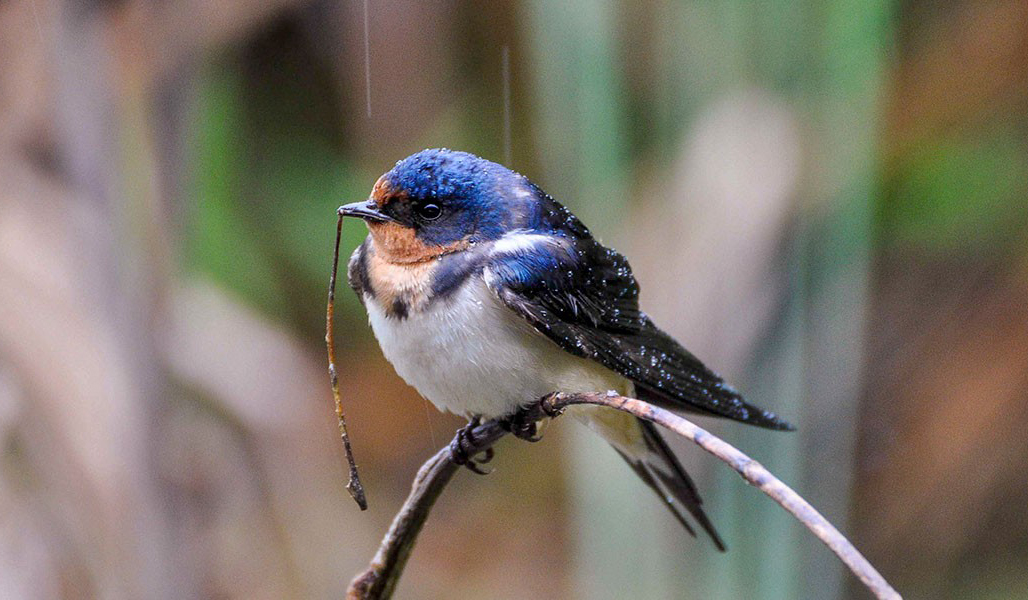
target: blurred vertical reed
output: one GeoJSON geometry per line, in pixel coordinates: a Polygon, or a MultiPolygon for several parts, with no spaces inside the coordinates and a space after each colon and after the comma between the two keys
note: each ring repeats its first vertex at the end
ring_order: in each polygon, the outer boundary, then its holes
{"type": "MultiPolygon", "coordinates": [[[[629,206],[627,172],[628,144],[623,97],[625,91],[618,44],[617,13],[611,4],[594,0],[557,1],[535,0],[526,5],[531,53],[533,115],[537,123],[542,186],[559,200],[568,204],[602,241],[617,248],[623,240],[611,235],[625,231],[622,225],[629,206]]],[[[652,518],[655,506],[650,497],[640,502],[640,495],[649,493],[640,486],[624,484],[630,472],[600,438],[575,424],[569,430],[568,466],[572,498],[573,584],[580,598],[661,598],[670,594],[660,542],[660,521],[652,518]]]]}

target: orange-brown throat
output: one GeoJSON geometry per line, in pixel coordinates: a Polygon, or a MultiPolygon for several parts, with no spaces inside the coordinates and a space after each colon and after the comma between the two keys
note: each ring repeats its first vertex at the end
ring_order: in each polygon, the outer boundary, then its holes
{"type": "Polygon", "coordinates": [[[376,300],[390,317],[404,318],[410,313],[418,312],[426,304],[432,280],[431,274],[436,265],[432,260],[413,263],[400,263],[389,261],[376,249],[371,249],[367,261],[369,284],[376,300]]]}
{"type": "MultiPolygon", "coordinates": [[[[393,222],[366,221],[380,257],[389,263],[410,265],[428,261],[443,255],[464,249],[469,245],[464,239],[450,244],[439,246],[429,245],[417,238],[415,229],[393,222]]],[[[390,181],[384,175],[375,182],[370,199],[381,209],[391,202],[405,202],[410,201],[405,191],[394,189],[390,181]]]]}
{"type": "Polygon", "coordinates": [[[464,239],[444,246],[429,245],[418,239],[414,229],[395,223],[387,223],[367,221],[368,226],[377,251],[387,262],[399,264],[414,264],[431,260],[443,255],[464,249],[469,245],[464,239]]]}

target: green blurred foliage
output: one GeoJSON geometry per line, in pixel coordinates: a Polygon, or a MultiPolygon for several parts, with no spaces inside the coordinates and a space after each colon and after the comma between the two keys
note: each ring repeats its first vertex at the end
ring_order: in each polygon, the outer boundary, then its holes
{"type": "MultiPolygon", "coordinates": [[[[195,182],[197,202],[186,244],[187,267],[210,276],[262,310],[279,317],[295,317],[307,329],[320,327],[320,320],[305,318],[322,313],[310,307],[323,302],[331,261],[336,206],[365,197],[370,174],[360,173],[344,159],[341,150],[273,109],[260,121],[278,124],[257,130],[248,120],[244,77],[237,62],[230,61],[209,66],[202,80],[196,132],[195,182]]],[[[344,271],[348,253],[367,234],[361,227],[344,227],[341,260],[344,271]]],[[[355,315],[359,306],[352,294],[339,294],[343,314],[355,315]]],[[[292,105],[269,102],[272,107],[292,105]]]]}
{"type": "Polygon", "coordinates": [[[914,244],[932,252],[945,253],[961,252],[991,253],[1016,240],[1023,233],[1028,210],[1028,148],[1021,137],[1011,130],[997,129],[972,138],[957,137],[924,143],[901,160],[894,173],[886,182],[880,211],[884,235],[895,243],[914,244]]]}

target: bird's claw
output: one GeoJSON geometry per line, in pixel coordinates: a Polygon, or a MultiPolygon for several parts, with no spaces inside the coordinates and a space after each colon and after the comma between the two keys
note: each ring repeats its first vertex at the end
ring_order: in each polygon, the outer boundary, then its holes
{"type": "Polygon", "coordinates": [[[521,408],[501,422],[502,427],[508,431],[517,438],[531,442],[537,442],[543,438],[537,434],[537,424],[535,420],[529,418],[529,408],[521,408]]]}
{"type": "Polygon", "coordinates": [[[551,418],[556,418],[562,415],[564,411],[564,408],[554,408],[553,403],[561,398],[562,394],[558,392],[554,392],[544,397],[540,402],[540,407],[545,415],[551,418]]]}
{"type": "Polygon", "coordinates": [[[473,430],[480,424],[481,418],[477,416],[471,419],[467,424],[459,429],[455,437],[450,444],[450,458],[455,464],[463,466],[475,473],[481,475],[486,475],[492,472],[480,468],[479,464],[489,463],[494,457],[494,450],[490,447],[482,451],[483,457],[476,461],[471,459],[476,453],[475,449],[476,443],[473,430]]]}

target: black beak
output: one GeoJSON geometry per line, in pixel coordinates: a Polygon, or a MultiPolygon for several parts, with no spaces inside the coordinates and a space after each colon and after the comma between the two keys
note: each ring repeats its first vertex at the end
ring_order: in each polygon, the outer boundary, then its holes
{"type": "Polygon", "coordinates": [[[381,222],[396,222],[396,219],[378,211],[377,205],[374,202],[370,201],[358,202],[345,205],[338,208],[338,214],[345,216],[355,216],[367,220],[371,220],[381,222]]]}

